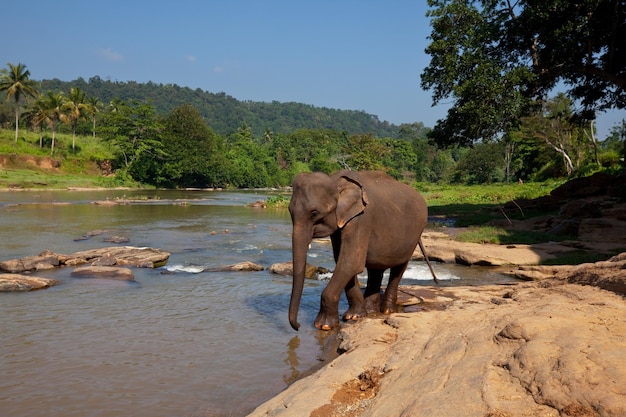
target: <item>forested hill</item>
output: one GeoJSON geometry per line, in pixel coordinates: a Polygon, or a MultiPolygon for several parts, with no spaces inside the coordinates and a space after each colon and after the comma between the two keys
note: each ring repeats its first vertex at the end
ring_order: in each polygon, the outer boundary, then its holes
{"type": "Polygon", "coordinates": [[[274,133],[289,133],[301,128],[318,129],[331,129],[337,131],[345,131],[350,134],[373,134],[378,137],[397,137],[399,127],[384,121],[380,121],[377,116],[361,111],[333,109],[292,102],[284,103],[274,101],[270,103],[238,100],[224,93],[212,93],[198,89],[167,84],[108,81],[96,76],[86,81],[82,78],[67,82],[56,79],[40,81],[42,94],[51,91],[55,93],[68,91],[73,87],[78,87],[90,97],[97,97],[105,106],[114,99],[146,101],[154,105],[158,113],[167,114],[182,104],[191,104],[196,108],[215,132],[221,135],[227,135],[237,130],[244,122],[251,128],[253,133],[261,137],[268,129],[274,133]]]}

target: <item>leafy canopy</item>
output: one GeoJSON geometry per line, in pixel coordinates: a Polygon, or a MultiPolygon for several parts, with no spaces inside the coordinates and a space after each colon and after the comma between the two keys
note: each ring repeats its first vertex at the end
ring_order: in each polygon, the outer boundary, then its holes
{"type": "Polygon", "coordinates": [[[453,103],[445,120],[438,121],[430,136],[441,145],[470,144],[479,139],[489,140],[517,125],[521,116],[532,113],[535,103],[542,100],[560,81],[569,87],[568,94],[583,105],[579,115],[591,121],[597,111],[626,107],[626,3],[622,0],[588,0],[577,2],[562,0],[428,0],[430,8],[427,14],[431,19],[431,42],[425,51],[431,56],[431,62],[421,75],[422,87],[432,91],[434,105],[448,99],[453,103]]]}

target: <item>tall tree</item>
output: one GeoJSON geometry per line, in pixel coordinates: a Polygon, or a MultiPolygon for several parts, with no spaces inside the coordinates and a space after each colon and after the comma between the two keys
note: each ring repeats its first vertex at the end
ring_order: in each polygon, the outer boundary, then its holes
{"type": "Polygon", "coordinates": [[[36,97],[37,93],[36,82],[30,79],[30,71],[26,69],[26,66],[20,63],[14,65],[11,63],[7,63],[8,69],[3,68],[0,73],[0,91],[6,91],[6,96],[7,102],[12,96],[15,103],[15,143],[18,139],[19,125],[19,107],[23,98],[25,99],[29,96],[36,97]]]}
{"type": "Polygon", "coordinates": [[[88,97],[88,106],[87,113],[91,116],[92,122],[92,133],[94,139],[96,136],[96,117],[99,112],[102,105],[98,97],[88,97]]]}
{"type": "Polygon", "coordinates": [[[207,187],[224,186],[227,182],[222,168],[225,164],[222,140],[211,130],[197,110],[191,104],[185,104],[175,109],[164,118],[163,147],[167,157],[158,180],[165,185],[174,185],[184,187],[207,187]]]}
{"type": "Polygon", "coordinates": [[[590,0],[574,3],[562,0],[429,0],[430,10],[426,13],[431,19],[431,42],[425,51],[431,56],[431,62],[421,75],[422,87],[433,91],[433,104],[449,99],[453,103],[446,118],[438,122],[431,135],[440,144],[468,144],[480,139],[494,138],[515,125],[521,116],[530,114],[534,109],[533,103],[539,100],[539,106],[548,93],[561,81],[570,87],[569,96],[582,101],[582,118],[593,119],[596,111],[626,107],[626,3],[622,0],[590,0]]]}
{"type": "Polygon", "coordinates": [[[43,129],[44,125],[47,121],[48,117],[47,102],[45,95],[39,95],[35,100],[31,106],[29,106],[29,110],[24,114],[30,122],[34,128],[39,129],[39,143],[41,149],[43,146],[43,129]]]}
{"type": "Polygon", "coordinates": [[[52,132],[51,154],[54,154],[56,138],[56,134],[59,122],[64,122],[66,119],[64,108],[65,102],[66,101],[65,96],[61,93],[55,93],[49,92],[43,99],[42,106],[43,104],[42,122],[45,122],[50,128],[52,132]]]}
{"type": "Polygon", "coordinates": [[[163,130],[163,126],[156,114],[156,110],[152,105],[135,101],[128,103],[121,101],[116,101],[116,107],[106,113],[102,124],[103,138],[109,141],[117,148],[121,162],[123,166],[122,175],[130,175],[136,180],[148,182],[152,182],[151,176],[156,164],[160,163],[164,155],[162,149],[161,135],[163,130]]]}
{"type": "Polygon", "coordinates": [[[87,102],[85,93],[77,87],[75,87],[70,89],[69,94],[65,103],[65,107],[67,120],[71,123],[72,131],[72,150],[75,151],[76,131],[78,121],[85,118],[89,110],[89,106],[87,102]]]}
{"type": "Polygon", "coordinates": [[[567,175],[571,175],[578,167],[585,156],[585,149],[584,130],[581,126],[574,122],[572,106],[572,101],[562,93],[552,99],[545,102],[542,113],[522,119],[522,130],[526,136],[540,141],[562,158],[564,168],[567,175]]]}

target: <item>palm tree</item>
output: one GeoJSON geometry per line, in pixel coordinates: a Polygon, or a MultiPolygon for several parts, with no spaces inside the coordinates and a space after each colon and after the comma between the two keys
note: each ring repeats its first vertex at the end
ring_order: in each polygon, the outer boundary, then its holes
{"type": "Polygon", "coordinates": [[[71,122],[72,128],[72,150],[75,151],[75,143],[77,123],[81,118],[85,120],[89,107],[89,106],[86,102],[85,93],[76,87],[77,88],[71,88],[67,99],[64,104],[65,113],[67,120],[71,122]]]}
{"type": "Polygon", "coordinates": [[[26,118],[34,127],[39,129],[40,136],[39,140],[41,149],[43,146],[43,125],[47,118],[47,110],[46,97],[42,95],[39,95],[30,107],[28,111],[23,114],[26,118]]]}
{"type": "Polygon", "coordinates": [[[30,79],[30,71],[26,69],[26,66],[20,63],[16,65],[8,63],[8,70],[4,68],[0,71],[0,91],[6,91],[7,102],[13,96],[15,103],[15,143],[18,139],[19,123],[19,107],[22,97],[27,98],[27,96],[35,97],[37,95],[36,82],[30,79]]]}
{"type": "Polygon", "coordinates": [[[66,99],[62,93],[55,94],[49,91],[43,99],[43,104],[44,108],[43,119],[52,130],[52,135],[51,154],[54,154],[55,141],[58,122],[63,122],[67,118],[64,112],[64,107],[66,99]]]}
{"type": "Polygon", "coordinates": [[[92,127],[93,138],[95,138],[96,134],[96,116],[99,112],[100,111],[101,103],[98,98],[99,97],[90,97],[88,100],[88,113],[91,115],[92,119],[93,129],[92,127]]]}

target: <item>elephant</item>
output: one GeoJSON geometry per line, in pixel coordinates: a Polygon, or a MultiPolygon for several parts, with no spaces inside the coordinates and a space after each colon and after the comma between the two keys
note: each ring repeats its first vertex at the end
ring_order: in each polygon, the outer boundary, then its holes
{"type": "Polygon", "coordinates": [[[400,280],[418,244],[436,283],[438,280],[424,249],[421,239],[421,235],[427,223],[427,205],[424,199],[416,190],[379,171],[357,171],[343,170],[330,175],[321,172],[301,173],[294,178],[292,185],[292,195],[289,208],[293,226],[292,240],[293,278],[289,310],[289,321],[292,328],[298,331],[300,324],[296,321],[303,289],[308,248],[313,239],[330,236],[336,267],[329,282],[322,292],[319,313],[313,323],[318,330],[330,330],[339,325],[338,307],[341,293],[344,289],[349,307],[342,317],[344,321],[357,320],[372,312],[379,311],[387,315],[397,311],[397,291],[400,280]],[[380,292],[383,274],[386,269],[391,269],[388,284],[382,298],[380,292]],[[367,268],[367,285],[363,293],[356,276],[367,268]]]}

